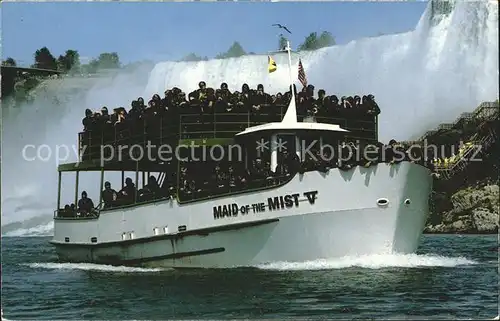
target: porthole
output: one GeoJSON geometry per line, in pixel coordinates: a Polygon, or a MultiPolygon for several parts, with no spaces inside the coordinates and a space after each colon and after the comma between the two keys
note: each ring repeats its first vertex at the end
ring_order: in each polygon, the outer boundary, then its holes
{"type": "Polygon", "coordinates": [[[377,205],[383,207],[384,207],[388,206],[389,202],[389,200],[385,198],[381,198],[377,200],[377,205]]]}

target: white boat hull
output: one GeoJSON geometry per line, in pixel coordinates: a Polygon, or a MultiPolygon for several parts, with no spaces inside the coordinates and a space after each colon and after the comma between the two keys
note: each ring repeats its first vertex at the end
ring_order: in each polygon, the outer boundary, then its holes
{"type": "Polygon", "coordinates": [[[223,267],[248,266],[281,261],[304,261],[353,255],[392,253],[410,253],[416,251],[428,213],[428,202],[432,181],[429,170],[419,165],[405,162],[397,165],[378,164],[367,169],[358,167],[348,171],[331,170],[326,174],[311,172],[296,176],[288,183],[280,187],[257,192],[180,205],[175,201],[166,201],[123,210],[103,212],[97,220],[55,220],[55,232],[53,242],[61,259],[67,261],[174,267],[223,267]],[[253,204],[264,203],[265,209],[260,212],[214,219],[213,206],[237,203],[239,208],[253,204]],[[269,210],[268,198],[298,193],[298,202],[279,210],[269,210]],[[317,191],[315,199],[305,197],[304,192],[317,191]],[[186,231],[178,232],[180,225],[186,225],[186,231]],[[376,202],[385,198],[388,203],[380,205],[376,202]]]}

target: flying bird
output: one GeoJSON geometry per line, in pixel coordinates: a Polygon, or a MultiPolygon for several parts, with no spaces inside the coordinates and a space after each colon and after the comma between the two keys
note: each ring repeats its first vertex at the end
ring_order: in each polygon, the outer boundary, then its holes
{"type": "Polygon", "coordinates": [[[291,32],[287,27],[280,24],[274,24],[271,26],[276,26],[285,30],[289,33],[292,34],[291,32]]]}

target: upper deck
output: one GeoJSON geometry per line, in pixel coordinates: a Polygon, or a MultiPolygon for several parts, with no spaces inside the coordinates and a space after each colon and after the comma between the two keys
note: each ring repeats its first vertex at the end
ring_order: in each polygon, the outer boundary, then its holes
{"type": "MultiPolygon", "coordinates": [[[[347,141],[359,140],[368,143],[378,143],[378,116],[380,110],[372,95],[337,98],[334,94],[328,97],[323,89],[318,90],[318,99],[314,98],[314,87],[303,82],[304,88],[298,93],[291,77],[289,92],[268,95],[260,83],[255,90],[244,83],[240,91],[230,92],[227,83],[222,83],[219,89],[207,88],[205,81],[199,82],[197,89],[187,95],[176,87],[166,91],[163,99],[157,94],[145,105],[142,97],[132,102],[132,108],[128,114],[123,107],[114,110],[114,114],[109,116],[107,108],[103,107],[101,115],[87,109],[83,120],[84,130],[79,136],[79,157],[89,166],[87,170],[101,170],[101,189],[105,185],[100,197],[106,209],[135,204],[139,202],[164,198],[176,197],[179,202],[192,201],[249,191],[255,188],[271,188],[285,183],[298,172],[313,170],[325,171],[333,165],[347,169],[360,163],[351,156],[348,160],[337,161],[334,157],[329,159],[299,156],[299,149],[304,141],[318,140],[322,143],[324,139],[345,149],[347,141]],[[245,146],[251,137],[259,140],[259,135],[270,135],[270,153],[246,147],[243,154],[239,153],[237,160],[231,159],[234,136],[241,136],[247,129],[245,146]],[[222,149],[221,154],[230,156],[217,159],[210,153],[210,159],[180,158],[178,147],[200,145],[219,145],[222,149]],[[122,190],[116,193],[109,182],[104,183],[104,171],[122,170],[122,190]],[[289,140],[295,152],[277,153],[282,140],[289,140]],[[158,157],[163,151],[164,146],[170,154],[175,147],[175,156],[170,162],[158,157]],[[125,179],[124,171],[132,168],[135,162],[135,185],[131,177],[125,179]],[[152,169],[157,166],[158,177],[150,176],[152,169]],[[141,168],[143,189],[138,190],[141,168]],[[145,169],[148,173],[148,182],[145,186],[145,169]],[[324,124],[304,124],[302,122],[315,122],[324,124]],[[95,161],[100,161],[100,166],[95,166],[95,161]],[[148,156],[144,159],[145,148],[148,156]],[[122,155],[124,149],[129,151],[122,155]],[[110,166],[104,165],[107,160],[110,166]],[[268,126],[259,126],[272,123],[268,126]]],[[[69,205],[65,206],[64,213],[94,213],[94,205],[83,191],[76,211],[69,205]]],[[[78,198],[78,182],[79,172],[76,168],[75,205],[78,198]]],[[[287,41],[290,77],[292,73],[290,45],[287,41]]],[[[204,148],[191,149],[191,155],[206,152],[204,148]]],[[[315,153],[323,153],[323,147],[315,149],[315,153]]],[[[59,169],[59,191],[62,170],[59,169]]],[[[371,165],[369,160],[362,165],[371,165]]],[[[58,195],[58,209],[61,203],[58,195]]]]}
{"type": "MultiPolygon", "coordinates": [[[[79,155],[82,160],[96,160],[107,156],[102,153],[115,153],[118,148],[129,148],[133,145],[145,147],[149,143],[156,146],[167,144],[173,148],[179,145],[199,144],[210,145],[224,145],[231,144],[236,134],[250,127],[273,122],[281,122],[288,106],[283,104],[273,104],[261,105],[259,109],[254,109],[250,106],[243,108],[235,108],[231,110],[213,108],[208,110],[203,104],[192,103],[181,106],[170,106],[160,112],[152,108],[145,109],[141,117],[130,117],[115,123],[102,123],[79,133],[79,155]]],[[[299,122],[314,122],[338,125],[349,132],[344,135],[345,139],[349,141],[359,140],[374,143],[378,142],[378,105],[374,110],[368,106],[361,105],[351,108],[341,108],[341,105],[315,107],[309,108],[298,102],[297,107],[297,117],[299,122]]]]}

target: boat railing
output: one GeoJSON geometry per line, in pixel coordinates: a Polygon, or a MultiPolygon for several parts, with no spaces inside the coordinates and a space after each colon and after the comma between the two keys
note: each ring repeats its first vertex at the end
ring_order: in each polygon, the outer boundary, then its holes
{"type": "Polygon", "coordinates": [[[82,213],[81,211],[75,210],[69,210],[62,208],[63,209],[58,209],[54,211],[54,219],[71,220],[76,220],[74,219],[83,220],[88,220],[95,219],[99,218],[100,214],[100,210],[96,209],[88,213],[82,213]]]}
{"type": "MultiPolygon", "coordinates": [[[[238,133],[249,127],[263,124],[271,122],[279,122],[282,118],[281,114],[267,113],[262,113],[258,114],[250,113],[226,113],[222,114],[215,114],[209,119],[205,119],[201,118],[197,115],[181,115],[180,118],[181,127],[180,132],[180,139],[223,138],[232,138],[238,133]]],[[[356,139],[369,139],[376,140],[377,124],[373,117],[347,119],[340,117],[319,116],[311,115],[307,116],[298,116],[300,122],[306,120],[320,123],[337,124],[353,133],[347,136],[356,139]]]]}
{"type": "Polygon", "coordinates": [[[189,192],[184,192],[181,190],[177,190],[177,194],[169,195],[162,195],[152,199],[142,200],[128,204],[105,207],[103,202],[89,214],[83,214],[76,211],[68,211],[64,209],[54,210],[54,219],[67,220],[85,220],[98,219],[100,215],[104,215],[110,211],[142,206],[155,203],[169,201],[176,201],[180,204],[184,204],[199,201],[237,195],[238,194],[248,193],[275,188],[283,185],[290,181],[294,177],[296,173],[291,172],[284,174],[258,179],[252,179],[244,186],[232,186],[228,184],[211,188],[203,186],[195,191],[189,192]]]}
{"type": "MultiPolygon", "coordinates": [[[[81,160],[90,160],[99,159],[116,155],[120,147],[128,146],[129,148],[135,145],[145,148],[150,144],[158,146],[166,144],[176,145],[178,141],[178,127],[169,123],[158,123],[159,126],[155,128],[147,126],[134,126],[118,125],[103,129],[92,130],[79,133],[79,155],[81,160]]],[[[159,118],[159,122],[163,120],[159,118]]]]}
{"type": "MultiPolygon", "coordinates": [[[[103,128],[86,131],[79,133],[79,155],[81,160],[92,160],[110,156],[109,154],[117,155],[117,149],[121,146],[139,145],[146,149],[149,141],[151,145],[159,146],[167,144],[174,146],[178,145],[180,141],[190,139],[232,139],[238,133],[249,127],[276,121],[281,122],[283,106],[278,113],[254,113],[250,112],[242,113],[229,112],[225,113],[195,114],[180,114],[178,122],[170,117],[151,118],[146,123],[127,121],[103,128]]],[[[376,142],[378,138],[377,115],[364,114],[354,118],[339,117],[341,115],[323,116],[312,115],[306,116],[298,116],[300,122],[307,116],[307,121],[332,124],[336,124],[349,131],[345,136],[350,139],[354,140],[358,139],[376,142]]]]}

